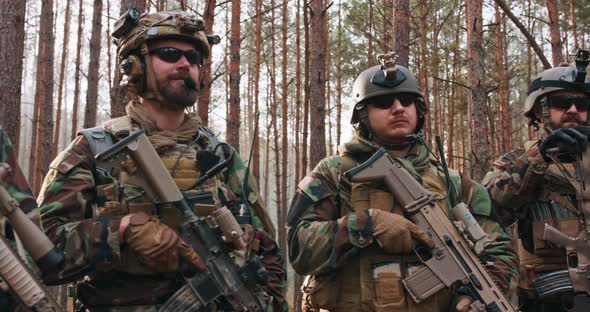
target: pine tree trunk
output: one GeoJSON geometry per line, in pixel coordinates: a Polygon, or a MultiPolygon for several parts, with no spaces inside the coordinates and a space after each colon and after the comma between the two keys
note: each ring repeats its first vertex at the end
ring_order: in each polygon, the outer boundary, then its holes
{"type": "Polygon", "coordinates": [[[512,133],[510,108],[509,103],[509,79],[507,71],[507,66],[505,60],[505,48],[506,37],[505,33],[502,29],[502,25],[505,18],[500,13],[500,9],[496,2],[495,7],[495,21],[497,25],[495,33],[496,41],[496,61],[497,71],[496,69],[498,88],[499,114],[501,134],[501,151],[508,151],[512,150],[512,146],[511,137],[512,133]]]}
{"type": "MultiPolygon", "coordinates": [[[[428,108],[430,105],[428,75],[428,56],[429,56],[427,43],[428,39],[427,23],[429,15],[428,12],[428,5],[427,0],[419,0],[419,16],[420,14],[419,22],[420,36],[419,40],[420,48],[420,62],[419,81],[421,89],[425,97],[425,101],[428,108]]],[[[432,114],[427,114],[425,120],[424,131],[425,137],[425,141],[429,142],[431,138],[431,122],[432,114]]]]}
{"type": "MultiPolygon", "coordinates": [[[[459,169],[458,164],[454,166],[454,147],[457,145],[455,141],[455,125],[454,121],[457,96],[457,90],[458,86],[455,84],[451,84],[451,94],[449,104],[448,118],[449,122],[448,129],[449,132],[448,137],[448,151],[447,160],[451,168],[459,169]]],[[[452,52],[453,56],[452,67],[452,81],[457,81],[459,69],[460,54],[459,50],[460,40],[459,31],[455,31],[454,41],[452,45],[452,52]]],[[[461,9],[460,7],[456,17],[455,26],[457,30],[461,28],[461,9]]]]}
{"type": "MultiPolygon", "coordinates": [[[[262,0],[256,0],[256,28],[255,51],[255,67],[254,90],[254,108],[255,114],[258,114],[259,108],[260,74],[260,70],[262,50],[262,0]]],[[[256,135],[254,139],[253,153],[252,172],[256,180],[258,188],[260,189],[260,144],[259,135],[256,135]]],[[[261,134],[260,129],[258,133],[261,134]]]]}
{"type": "Polygon", "coordinates": [[[37,195],[41,186],[41,181],[48,169],[49,164],[51,160],[53,125],[53,92],[54,82],[53,55],[55,38],[53,32],[53,0],[42,1],[40,26],[39,49],[37,64],[37,73],[36,100],[39,110],[36,143],[36,158],[34,178],[34,191],[37,195]]]}
{"type": "MultiPolygon", "coordinates": [[[[397,64],[408,67],[409,61],[410,30],[409,25],[409,0],[394,0],[393,9],[393,43],[394,51],[398,56],[397,64]]],[[[432,54],[436,55],[437,53],[432,54]]]]}
{"type": "MultiPolygon", "coordinates": [[[[106,46],[107,54],[107,75],[109,90],[109,95],[113,93],[113,79],[112,74],[114,70],[112,66],[112,52],[110,44],[112,43],[111,31],[110,27],[111,23],[107,22],[107,27],[105,32],[106,38],[107,48],[106,46]]],[[[111,20],[111,11],[110,0],[106,0],[107,7],[106,10],[107,21],[111,20]]]]}
{"type": "MultiPolygon", "coordinates": [[[[431,68],[431,74],[434,78],[432,82],[432,92],[431,96],[432,100],[432,110],[430,114],[434,121],[434,132],[433,139],[437,136],[441,135],[441,121],[442,123],[441,113],[442,109],[440,91],[439,68],[440,62],[439,53],[433,53],[429,56],[431,68]]],[[[438,14],[435,10],[435,12],[431,13],[432,17],[432,23],[431,21],[432,29],[432,44],[431,51],[439,51],[438,38],[438,14]]]]}
{"type": "Polygon", "coordinates": [[[0,19],[0,41],[3,45],[0,49],[0,62],[5,65],[0,66],[0,102],[2,106],[0,110],[0,125],[6,133],[14,146],[14,150],[18,153],[19,148],[21,105],[21,89],[23,66],[24,40],[25,36],[24,28],[26,5],[26,1],[0,0],[0,11],[4,17],[0,19]]]}
{"type": "Polygon", "coordinates": [[[231,21],[230,55],[230,62],[229,81],[230,85],[229,112],[229,119],[227,125],[227,142],[239,151],[240,115],[240,41],[240,34],[241,30],[240,21],[241,0],[232,0],[231,21]]]}
{"type": "Polygon", "coordinates": [[[563,45],[561,39],[560,29],[559,24],[559,14],[557,6],[556,0],[548,0],[546,1],[549,19],[550,37],[552,54],[552,58],[553,66],[557,66],[564,61],[563,50],[563,45]]]}
{"type": "Polygon", "coordinates": [[[337,56],[337,71],[336,75],[337,87],[336,86],[337,92],[336,115],[336,146],[340,146],[341,142],[341,137],[342,127],[341,123],[342,111],[342,53],[342,35],[341,12],[341,4],[339,4],[338,11],[338,33],[337,56]]]}
{"type": "Polygon", "coordinates": [[[304,48],[304,57],[305,61],[304,74],[304,96],[303,107],[304,105],[303,122],[302,147],[302,159],[301,163],[302,176],[306,175],[308,170],[308,146],[309,124],[310,95],[310,45],[309,22],[309,6],[307,0],[304,0],[304,41],[305,39],[304,48]]]}
{"type": "Polygon", "coordinates": [[[56,156],[58,148],[59,142],[59,136],[61,125],[61,116],[64,84],[65,72],[65,64],[67,60],[67,55],[68,51],[67,47],[69,39],[69,30],[71,10],[70,6],[71,2],[70,0],[67,0],[66,4],[64,30],[63,35],[62,58],[61,56],[60,73],[58,91],[58,100],[56,117],[55,122],[55,128],[52,149],[52,159],[56,156]]]}
{"type": "MultiPolygon", "coordinates": [[[[201,70],[201,88],[199,92],[197,110],[199,116],[204,125],[208,125],[208,120],[209,106],[211,99],[211,75],[212,57],[210,57],[205,60],[201,70]]],[[[205,31],[208,35],[213,33],[213,26],[215,14],[216,0],[206,0],[206,2],[203,16],[204,16],[205,31]]]]}
{"type": "Polygon", "coordinates": [[[90,50],[88,70],[88,88],[87,92],[85,113],[84,120],[84,128],[96,127],[99,75],[100,57],[102,29],[102,10],[103,4],[102,0],[93,0],[93,11],[92,32],[90,42],[90,50]]]}
{"type": "MultiPolygon", "coordinates": [[[[310,126],[311,130],[310,149],[310,162],[315,165],[321,161],[326,156],[325,135],[325,115],[326,111],[325,86],[325,74],[324,70],[325,58],[325,54],[324,41],[322,36],[310,36],[310,49],[315,52],[310,55],[310,109],[311,119],[310,126]]],[[[323,21],[326,17],[325,5],[323,0],[311,0],[309,4],[311,21],[310,28],[314,34],[322,34],[323,21]]]]}
{"type": "MultiPolygon", "coordinates": [[[[78,25],[77,44],[75,64],[75,72],[74,79],[75,83],[74,92],[74,100],[72,114],[72,122],[71,137],[72,141],[75,137],[78,129],[79,103],[80,83],[80,75],[81,69],[80,67],[81,59],[82,41],[84,20],[83,11],[83,1],[79,1],[78,20],[78,25]]],[[[112,99],[110,104],[113,105],[112,99]]]]}
{"type": "Polygon", "coordinates": [[[466,0],[467,40],[468,43],[467,50],[468,72],[470,91],[468,98],[470,117],[470,129],[478,135],[471,135],[472,163],[472,176],[476,181],[480,181],[488,170],[489,164],[488,129],[486,115],[486,101],[485,90],[483,84],[483,52],[482,39],[483,35],[482,22],[482,12],[483,0],[466,0]]]}
{"type": "Polygon", "coordinates": [[[302,93],[301,86],[301,48],[300,15],[301,0],[296,0],[296,17],[295,23],[296,39],[296,56],[295,81],[296,95],[295,106],[296,110],[295,119],[295,180],[297,184],[302,179],[301,172],[301,162],[300,164],[301,156],[300,136],[301,130],[301,97],[302,93]]]}
{"type": "Polygon", "coordinates": [[[281,216],[277,221],[279,244],[282,250],[286,250],[286,244],[287,240],[286,229],[284,225],[286,218],[286,214],[288,207],[287,189],[288,157],[289,148],[288,131],[288,79],[287,75],[288,51],[287,43],[288,16],[287,1],[283,1],[282,6],[282,27],[281,25],[282,35],[281,37],[282,41],[282,62],[281,66],[282,74],[282,90],[281,117],[282,115],[281,136],[282,145],[281,148],[281,201],[277,203],[278,208],[281,216]]]}
{"type": "Polygon", "coordinates": [[[373,13],[374,7],[373,0],[368,0],[368,19],[367,23],[368,27],[368,47],[367,51],[368,67],[371,67],[373,63],[373,38],[374,28],[373,13]]]}
{"type": "Polygon", "coordinates": [[[571,0],[569,1],[570,5],[570,11],[571,27],[574,39],[574,48],[576,49],[580,49],[578,37],[576,20],[575,11],[575,0],[571,0]]]}

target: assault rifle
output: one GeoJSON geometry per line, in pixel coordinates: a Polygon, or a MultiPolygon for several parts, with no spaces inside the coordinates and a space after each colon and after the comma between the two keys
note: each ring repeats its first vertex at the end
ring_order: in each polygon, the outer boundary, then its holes
{"type": "Polygon", "coordinates": [[[453,224],[435,200],[435,195],[427,190],[397,161],[389,157],[385,150],[381,148],[364,163],[344,173],[353,182],[379,182],[384,184],[403,209],[406,216],[433,239],[435,246],[432,250],[422,246],[417,246],[414,250],[419,259],[425,266],[411,276],[406,278],[402,282],[405,288],[415,302],[420,303],[443,288],[461,285],[473,299],[473,303],[469,306],[469,311],[483,311],[494,312],[515,311],[479,260],[474,250],[482,250],[481,243],[485,241],[487,237],[465,204],[461,203],[451,210],[458,221],[453,224]]]}
{"type": "Polygon", "coordinates": [[[569,181],[575,190],[578,203],[578,208],[581,215],[581,229],[577,237],[571,237],[550,225],[546,223],[544,229],[543,239],[565,248],[568,269],[558,271],[542,276],[535,281],[535,285],[539,291],[539,296],[546,296],[565,291],[573,291],[576,293],[586,293],[590,296],[590,188],[587,183],[590,176],[590,149],[586,148],[584,152],[575,156],[574,164],[575,172],[572,176],[563,166],[557,156],[560,150],[554,149],[548,151],[548,155],[554,162],[569,181]]]}
{"type": "MultiPolygon", "coordinates": [[[[0,233],[0,278],[6,282],[19,301],[29,310],[38,312],[63,311],[30,269],[14,251],[0,233]]],[[[4,187],[0,185],[0,217],[6,217],[23,243],[26,250],[44,272],[61,267],[64,259],[63,254],[56,249],[53,244],[47,237],[21,210],[17,201],[9,195],[4,187]]],[[[11,167],[5,163],[0,163],[0,184],[11,173],[11,167]]]]}
{"type": "MultiPolygon", "coordinates": [[[[182,212],[184,222],[180,227],[181,236],[205,262],[208,271],[196,273],[193,277],[182,276],[187,283],[166,302],[160,311],[209,311],[212,303],[238,311],[265,311],[272,298],[267,296],[260,287],[268,281],[269,273],[264,267],[260,256],[251,256],[243,266],[239,267],[229,254],[230,250],[226,241],[232,241],[236,249],[244,248],[245,244],[241,238],[241,230],[234,217],[228,209],[224,207],[214,211],[211,217],[197,217],[156,152],[142,129],[131,134],[108,149],[96,156],[97,161],[104,162],[116,156],[127,154],[134,160],[141,178],[135,180],[157,204],[173,204],[182,212]]],[[[203,173],[195,185],[198,186],[221,171],[228,165],[228,161],[222,161],[203,173]]]]}

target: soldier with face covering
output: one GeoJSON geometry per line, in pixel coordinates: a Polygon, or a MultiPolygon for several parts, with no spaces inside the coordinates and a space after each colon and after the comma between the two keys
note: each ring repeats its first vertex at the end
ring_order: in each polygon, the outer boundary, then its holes
{"type": "MultiPolygon", "coordinates": [[[[448,311],[467,309],[473,300],[459,287],[444,288],[421,303],[415,303],[403,287],[401,281],[419,270],[423,265],[413,252],[413,248],[419,245],[433,247],[433,242],[429,235],[404,216],[403,210],[383,183],[353,183],[346,178],[345,172],[369,159],[380,147],[385,148],[390,157],[394,158],[418,181],[429,191],[437,195],[437,201],[447,214],[450,208],[449,192],[440,163],[430,157],[428,148],[422,139],[422,129],[427,111],[427,106],[414,75],[407,68],[395,64],[393,55],[383,55],[381,65],[366,69],[355,80],[353,88],[354,110],[351,122],[355,128],[355,134],[351,140],[338,148],[338,154],[323,159],[299,184],[288,214],[289,261],[297,273],[311,276],[304,286],[304,308],[309,311],[323,309],[331,311],[448,311]]],[[[482,186],[451,169],[450,180],[457,192],[457,202],[462,201],[470,206],[472,213],[491,240],[479,257],[502,290],[507,290],[516,276],[516,257],[511,249],[509,236],[491,217],[490,199],[482,186]]]]}
{"type": "Polygon", "coordinates": [[[91,311],[155,311],[171,297],[184,283],[179,272],[207,270],[203,260],[176,232],[183,220],[180,211],[172,205],[155,203],[142,186],[136,164],[130,157],[101,163],[93,157],[137,130],[143,129],[164,165],[198,216],[208,216],[216,209],[226,206],[236,215],[249,245],[244,253],[236,254],[236,261],[244,261],[252,255],[260,255],[269,275],[269,282],[264,288],[267,295],[272,297],[274,311],[285,310],[284,287],[286,277],[281,253],[273,238],[276,231],[257,192],[253,178],[245,176],[248,172],[244,163],[232,147],[219,141],[212,131],[204,126],[196,114],[185,112],[197,99],[203,60],[210,57],[210,38],[204,33],[204,23],[186,12],[160,12],[140,15],[136,10],[129,10],[116,24],[114,33],[123,75],[122,84],[132,94],[138,95],[139,100],[129,102],[126,107],[127,115],[107,121],[100,127],[81,131],[76,138],[51,164],[39,197],[42,224],[45,232],[66,255],[65,269],[46,278],[47,283],[62,283],[78,280],[75,293],[82,304],[91,311]],[[204,174],[203,163],[210,167],[223,160],[229,160],[228,168],[197,187],[195,182],[204,174]],[[241,196],[249,203],[242,208],[241,196]]]}

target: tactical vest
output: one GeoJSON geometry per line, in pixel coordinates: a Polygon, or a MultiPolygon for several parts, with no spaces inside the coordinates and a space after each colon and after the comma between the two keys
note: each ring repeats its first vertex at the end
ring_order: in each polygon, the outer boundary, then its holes
{"type": "MultiPolygon", "coordinates": [[[[447,311],[452,303],[454,289],[444,289],[417,305],[406,292],[401,281],[419,270],[423,265],[414,254],[387,254],[374,242],[370,245],[360,250],[358,254],[350,259],[344,267],[338,271],[323,275],[312,276],[305,287],[308,294],[303,296],[309,310],[316,310],[320,308],[332,311],[389,311],[393,312],[404,311],[447,311]]],[[[350,183],[342,174],[367,159],[356,159],[346,154],[340,157],[339,180],[339,190],[340,216],[344,216],[350,211],[354,211],[372,208],[384,210],[403,215],[402,209],[395,201],[392,194],[386,190],[384,186],[367,183],[350,183]]],[[[422,183],[428,190],[436,194],[438,198],[446,198],[448,193],[447,187],[441,178],[442,172],[438,171],[435,164],[431,163],[428,169],[421,173],[422,183]]],[[[471,190],[471,181],[463,178],[461,183],[466,185],[463,189],[455,187],[468,203],[471,190]]],[[[439,202],[447,214],[450,204],[446,199],[439,202]]]]}
{"type": "MultiPolygon", "coordinates": [[[[177,208],[170,204],[154,205],[154,198],[150,198],[150,193],[140,187],[142,178],[139,174],[132,159],[126,157],[106,162],[97,162],[95,173],[97,196],[98,200],[93,205],[93,217],[116,216],[121,216],[129,213],[142,212],[159,216],[161,221],[176,230],[183,221],[182,213],[177,208]]],[[[223,148],[214,148],[220,143],[211,130],[201,126],[193,141],[197,143],[190,146],[179,144],[163,152],[159,153],[162,161],[188,202],[192,205],[197,216],[208,216],[217,208],[225,205],[233,211],[237,212],[239,205],[239,198],[225,184],[220,175],[216,175],[210,178],[202,185],[197,188],[192,187],[202,173],[197,169],[197,150],[204,150],[212,151],[222,160],[229,156],[225,154],[223,148]]],[[[95,155],[107,149],[114,144],[114,141],[125,137],[136,128],[127,116],[124,116],[107,121],[103,127],[82,130],[81,133],[89,143],[92,151],[95,155]]],[[[136,260],[132,253],[128,251],[127,255],[122,255],[125,271],[135,273],[144,266],[137,265],[136,260]]],[[[249,223],[249,218],[239,218],[247,236],[252,233],[252,227],[249,223]]],[[[245,259],[249,255],[243,255],[245,259]]]]}
{"type": "MultiPolygon", "coordinates": [[[[537,298],[537,294],[533,283],[541,274],[567,268],[567,263],[565,250],[543,239],[544,225],[547,223],[570,237],[575,237],[579,234],[581,218],[579,217],[578,210],[575,204],[575,189],[568,189],[569,183],[554,163],[550,164],[544,172],[545,185],[552,185],[543,189],[540,198],[527,205],[528,213],[527,218],[518,221],[518,251],[520,262],[519,296],[531,299],[537,298]]],[[[536,141],[525,142],[525,150],[527,151],[535,145],[536,141]]],[[[566,169],[573,170],[570,165],[566,163],[566,169]]]]}

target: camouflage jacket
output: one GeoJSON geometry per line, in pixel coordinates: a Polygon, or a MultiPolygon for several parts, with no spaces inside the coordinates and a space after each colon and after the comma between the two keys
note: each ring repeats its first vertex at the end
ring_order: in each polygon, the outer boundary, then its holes
{"type": "MultiPolygon", "coordinates": [[[[497,209],[501,221],[506,225],[517,222],[519,245],[520,270],[519,295],[531,298],[536,298],[537,294],[533,283],[541,273],[563,269],[567,268],[566,255],[565,250],[543,239],[543,229],[546,222],[571,237],[576,237],[579,232],[580,217],[578,213],[575,190],[557,166],[544,160],[538,148],[539,141],[530,141],[525,143],[525,147],[517,149],[504,155],[494,162],[493,169],[484,178],[483,183],[488,189],[494,205],[497,209]]],[[[564,169],[573,173],[573,168],[571,164],[564,164],[564,169]]]]}
{"type": "MultiPolygon", "coordinates": [[[[366,210],[355,210],[349,192],[357,186],[353,184],[348,186],[342,180],[344,171],[368,159],[379,147],[361,138],[355,137],[353,141],[340,147],[338,155],[323,159],[300,183],[291,204],[288,217],[288,226],[289,260],[296,272],[305,275],[320,275],[332,272],[347,272],[351,260],[375,245],[372,235],[373,231],[369,216],[366,210]],[[347,164],[345,155],[354,158],[355,164],[347,164]],[[359,241],[359,233],[365,236],[363,241],[359,241]]],[[[482,227],[489,235],[493,241],[480,256],[481,263],[493,263],[488,269],[503,290],[507,290],[517,277],[517,259],[511,247],[511,240],[500,225],[490,217],[491,208],[489,198],[486,191],[481,185],[469,180],[472,184],[472,191],[469,199],[465,199],[482,227]]],[[[437,163],[429,158],[425,146],[417,145],[415,152],[400,160],[409,171],[429,190],[439,195],[441,206],[449,209],[448,192],[444,183],[440,183],[444,179],[437,163]],[[433,181],[427,182],[426,172],[439,172],[433,181]]],[[[452,172],[451,181],[461,195],[461,178],[457,172],[452,172]]]]}
{"type": "MultiPolygon", "coordinates": [[[[10,140],[0,126],[0,161],[8,164],[12,170],[12,174],[2,181],[1,186],[5,188],[11,196],[17,200],[22,210],[37,224],[39,224],[39,214],[33,194],[21,170],[16,157],[16,153],[10,140]]],[[[32,265],[33,261],[23,248],[16,242],[14,233],[10,224],[5,218],[0,217],[0,235],[6,238],[15,250],[32,265]]],[[[6,307],[7,311],[13,311],[15,302],[13,298],[7,293],[7,287],[0,278],[0,312],[6,307]]]]}
{"type": "MultiPolygon", "coordinates": [[[[138,305],[160,303],[169,297],[180,285],[176,275],[154,274],[146,271],[123,242],[119,241],[118,231],[121,218],[126,211],[109,212],[112,202],[122,199],[113,206],[131,209],[132,205],[145,200],[143,190],[121,185],[117,178],[102,179],[96,169],[96,163],[88,141],[83,135],[79,136],[52,162],[38,199],[41,211],[41,222],[46,233],[65,254],[66,261],[64,270],[48,278],[47,283],[62,283],[78,280],[85,276],[85,282],[78,285],[78,296],[88,306],[116,305],[120,304],[138,305]]],[[[274,311],[285,310],[284,290],[286,277],[282,255],[274,239],[274,229],[267,215],[257,215],[257,212],[267,213],[255,189],[254,179],[250,177],[248,185],[251,191],[248,198],[254,209],[250,211],[254,238],[260,243],[256,251],[262,255],[264,264],[271,273],[270,283],[266,288],[267,292],[274,297],[274,311]]],[[[210,206],[238,200],[246,167],[236,153],[231,164],[223,175],[210,180],[223,191],[216,192],[210,206]]],[[[174,172],[177,164],[181,168],[186,162],[195,167],[196,159],[186,158],[186,154],[194,156],[197,145],[186,147],[194,142],[178,144],[165,152],[159,152],[161,157],[176,157],[172,174],[177,184],[186,182],[178,171],[174,172]]],[[[124,176],[116,171],[128,170],[124,168],[113,169],[113,177],[124,176]]],[[[197,190],[185,189],[185,194],[197,190]]],[[[190,176],[197,178],[198,174],[190,176]]]]}

